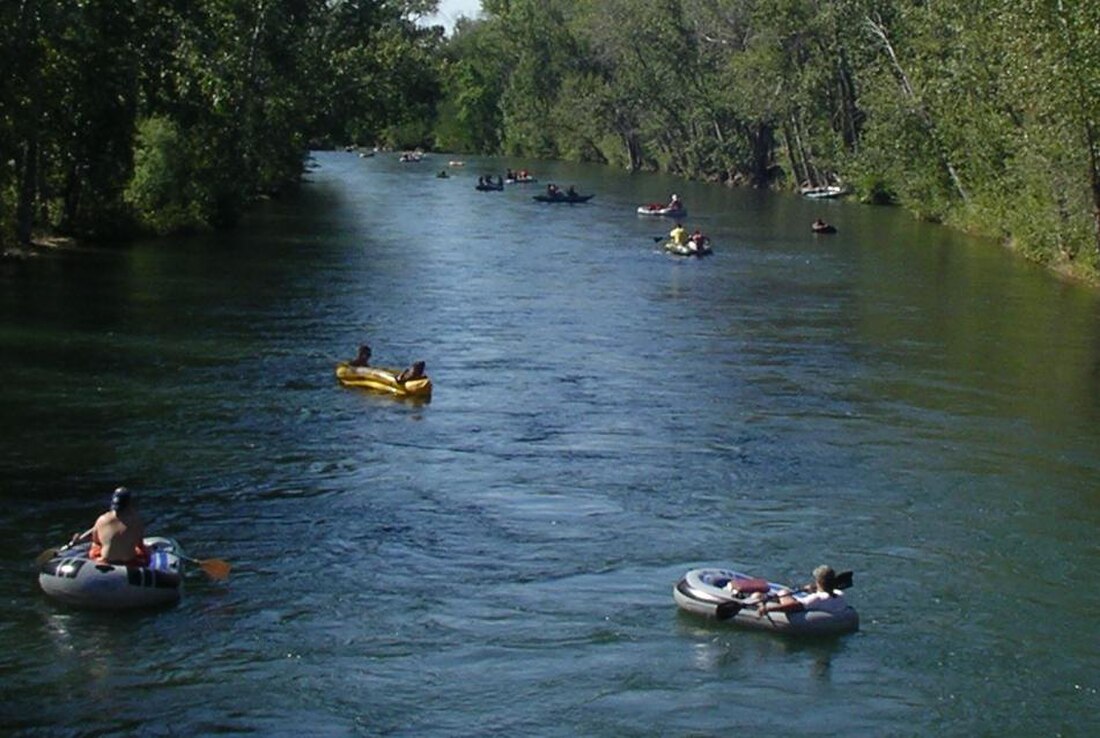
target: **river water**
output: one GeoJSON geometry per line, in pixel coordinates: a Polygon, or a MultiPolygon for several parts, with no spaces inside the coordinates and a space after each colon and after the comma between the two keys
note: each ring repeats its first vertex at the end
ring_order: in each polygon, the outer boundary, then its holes
{"type": "Polygon", "coordinates": [[[571,164],[471,159],[448,180],[434,177],[447,157],[400,165],[394,156],[319,153],[302,192],[260,205],[236,231],[105,249],[69,250],[0,265],[0,465],[5,513],[0,520],[0,733],[32,735],[354,735],[725,736],[743,731],[851,735],[1090,735],[1100,706],[1100,593],[1089,588],[1100,560],[1100,300],[1093,290],[1066,284],[986,243],[915,221],[895,210],[769,194],[571,164]],[[226,584],[191,574],[180,605],[155,613],[99,614],[63,609],[38,591],[32,559],[91,522],[119,483],[134,490],[151,532],[177,537],[192,556],[225,558],[235,566],[226,584]],[[802,582],[818,562],[856,571],[849,597],[863,617],[859,634],[808,642],[735,629],[677,612],[670,589],[687,568],[725,564],[774,580],[802,582]],[[381,365],[425,360],[436,389],[430,404],[404,402],[338,387],[332,366],[366,340],[381,365]],[[632,213],[676,190],[715,245],[715,256],[685,262],[655,249],[668,225],[632,213]],[[475,176],[516,165],[597,196],[583,207],[534,203],[535,185],[475,193],[475,176]],[[811,236],[807,224],[820,214],[840,228],[836,236],[811,236]]]}

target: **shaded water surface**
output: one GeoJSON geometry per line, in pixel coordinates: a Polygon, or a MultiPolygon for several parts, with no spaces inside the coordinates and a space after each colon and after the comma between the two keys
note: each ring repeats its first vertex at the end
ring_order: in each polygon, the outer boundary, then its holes
{"type": "Polygon", "coordinates": [[[854,735],[1088,735],[1099,706],[1096,577],[1100,515],[1100,305],[1095,294],[1007,257],[997,247],[914,222],[898,211],[773,195],[565,164],[476,160],[438,180],[445,156],[414,165],[326,152],[300,193],[261,205],[237,231],[110,250],[67,251],[0,265],[0,465],[5,513],[0,520],[0,730],[28,734],[586,735],[725,735],[746,731],[854,735]],[[190,575],[183,602],[168,611],[120,615],[64,610],[38,592],[31,559],[90,523],[117,483],[132,487],[153,532],[176,536],[193,556],[228,558],[235,566],[227,586],[190,575]],[[850,597],[863,616],[859,634],[809,643],[734,630],[677,613],[670,587],[691,566],[725,564],[780,581],[801,581],[821,560],[857,573],[850,597]],[[382,365],[425,359],[437,391],[421,405],[339,388],[331,369],[366,339],[382,365]],[[654,243],[671,225],[632,212],[676,190],[716,246],[713,258],[684,261],[660,253],[654,243]],[[597,196],[583,207],[534,203],[539,185],[475,193],[474,178],[511,164],[597,196]],[[808,225],[819,214],[839,227],[837,236],[811,236],[808,225]]]}

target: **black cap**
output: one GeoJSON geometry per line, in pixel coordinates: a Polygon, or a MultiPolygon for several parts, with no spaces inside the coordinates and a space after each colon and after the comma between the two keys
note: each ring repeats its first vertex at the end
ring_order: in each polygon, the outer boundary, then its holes
{"type": "Polygon", "coordinates": [[[131,493],[124,487],[117,487],[113,493],[110,506],[113,511],[120,511],[128,507],[131,502],[131,493]]]}

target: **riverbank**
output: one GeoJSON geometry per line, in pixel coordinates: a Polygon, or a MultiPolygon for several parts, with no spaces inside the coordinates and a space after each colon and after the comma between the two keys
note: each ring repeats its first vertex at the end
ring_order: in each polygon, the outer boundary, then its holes
{"type": "Polygon", "coordinates": [[[28,245],[12,245],[4,247],[0,253],[0,258],[4,259],[19,260],[31,258],[48,251],[70,250],[80,248],[80,242],[75,238],[64,236],[44,234],[35,234],[28,245]]]}

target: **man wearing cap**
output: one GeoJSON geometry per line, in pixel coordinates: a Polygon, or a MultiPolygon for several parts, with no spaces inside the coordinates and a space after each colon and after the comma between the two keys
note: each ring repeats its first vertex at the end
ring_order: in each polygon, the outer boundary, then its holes
{"type": "Polygon", "coordinates": [[[791,613],[806,610],[821,610],[829,612],[839,612],[847,607],[842,593],[835,587],[836,575],[832,567],[822,564],[813,570],[814,582],[806,587],[805,592],[780,592],[778,601],[762,601],[757,610],[758,616],[764,616],[771,612],[791,613]]]}
{"type": "Polygon", "coordinates": [[[92,545],[89,551],[90,558],[109,564],[132,565],[145,565],[148,560],[148,554],[144,545],[145,526],[133,503],[131,494],[125,487],[119,487],[114,492],[111,499],[110,510],[99,516],[91,529],[73,536],[70,545],[91,539],[92,545]]]}

